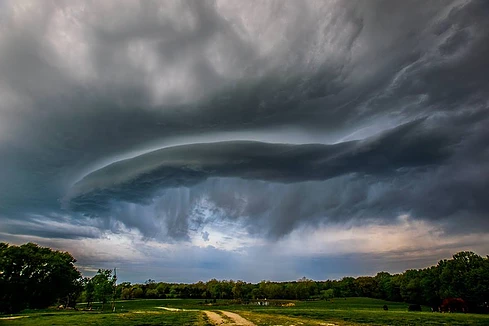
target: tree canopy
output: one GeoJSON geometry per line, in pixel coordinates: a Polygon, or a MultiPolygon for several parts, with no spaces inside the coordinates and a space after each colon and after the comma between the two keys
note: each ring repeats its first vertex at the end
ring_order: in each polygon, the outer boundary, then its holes
{"type": "Polygon", "coordinates": [[[26,308],[44,308],[59,301],[67,305],[73,304],[82,289],[81,274],[73,264],[77,261],[67,252],[55,251],[49,248],[41,247],[36,244],[28,243],[20,246],[10,245],[6,243],[0,243],[0,312],[14,313],[26,308]]]}

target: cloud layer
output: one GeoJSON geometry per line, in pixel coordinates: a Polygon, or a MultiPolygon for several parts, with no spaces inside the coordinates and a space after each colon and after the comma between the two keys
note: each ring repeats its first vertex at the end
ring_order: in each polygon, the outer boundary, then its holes
{"type": "Polygon", "coordinates": [[[264,1],[106,1],[98,3],[3,1],[0,5],[0,231],[8,239],[33,236],[54,241],[102,239],[109,233],[121,237],[130,232],[158,244],[208,243],[220,238],[223,252],[230,248],[228,236],[251,252],[253,244],[291,240],[296,231],[313,227],[338,228],[398,225],[400,215],[439,228],[446,237],[487,234],[489,207],[485,198],[489,190],[489,79],[489,23],[484,15],[489,5],[483,1],[411,1],[406,3],[351,1],[262,2],[264,1]]]}

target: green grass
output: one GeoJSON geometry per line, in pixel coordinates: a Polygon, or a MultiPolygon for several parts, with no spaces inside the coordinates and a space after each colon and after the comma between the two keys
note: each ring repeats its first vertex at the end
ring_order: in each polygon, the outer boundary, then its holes
{"type": "MultiPolygon", "coordinates": [[[[17,315],[29,317],[12,320],[0,320],[0,324],[11,325],[41,326],[54,325],[68,325],[72,326],[93,325],[125,325],[154,326],[158,325],[165,326],[194,325],[205,326],[209,325],[204,319],[203,314],[198,311],[172,312],[156,308],[162,306],[163,301],[170,301],[168,300],[136,300],[132,301],[124,301],[116,303],[116,313],[110,311],[110,305],[106,305],[105,311],[101,311],[101,304],[93,304],[94,311],[86,311],[80,310],[76,311],[49,309],[38,311],[25,311],[17,315]]],[[[78,308],[83,309],[85,305],[79,305],[78,308]]]]}
{"type": "Polygon", "coordinates": [[[28,316],[30,317],[15,320],[3,321],[5,324],[14,325],[34,325],[38,326],[51,325],[138,325],[142,326],[163,325],[173,326],[178,325],[198,325],[202,318],[199,313],[175,313],[163,311],[153,313],[147,312],[139,313],[120,313],[112,314],[106,313],[102,314],[96,313],[71,313],[67,314],[63,313],[53,314],[39,314],[28,316]]]}
{"type": "MultiPolygon", "coordinates": [[[[347,298],[345,299],[334,299],[330,301],[300,302],[296,302],[296,306],[292,307],[259,307],[248,309],[259,319],[260,314],[266,315],[268,318],[262,318],[261,323],[264,325],[270,325],[274,316],[283,316],[309,320],[319,321],[343,325],[489,325],[489,315],[465,314],[451,314],[431,313],[429,307],[422,307],[423,312],[407,312],[408,304],[400,303],[388,302],[381,300],[365,298],[347,298]],[[385,312],[382,308],[385,303],[388,306],[389,310],[385,312]]],[[[248,315],[246,317],[253,321],[254,316],[248,315]]]]}
{"type": "MultiPolygon", "coordinates": [[[[489,325],[489,315],[463,314],[450,314],[430,313],[428,307],[423,307],[423,312],[407,312],[408,304],[388,302],[380,300],[364,298],[349,298],[327,301],[296,302],[294,307],[283,307],[244,305],[240,305],[228,300],[218,300],[216,304],[210,305],[205,305],[203,300],[172,299],[119,301],[116,305],[116,313],[109,311],[110,305],[106,307],[106,311],[101,311],[101,305],[94,304],[94,311],[59,311],[55,309],[32,311],[25,311],[20,314],[29,317],[15,320],[0,320],[1,325],[24,325],[28,326],[61,325],[79,326],[77,325],[170,325],[174,326],[185,325],[209,326],[208,321],[199,310],[224,310],[236,312],[258,325],[297,325],[308,326],[325,324],[350,325],[489,325]],[[195,310],[174,312],[159,309],[160,306],[195,310]],[[389,308],[388,312],[381,309],[385,303],[389,308]]],[[[85,305],[78,305],[81,310],[85,305]]]]}

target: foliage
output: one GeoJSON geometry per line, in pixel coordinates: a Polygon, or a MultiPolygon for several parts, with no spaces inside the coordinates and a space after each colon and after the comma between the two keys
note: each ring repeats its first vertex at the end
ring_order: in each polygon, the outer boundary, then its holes
{"type": "Polygon", "coordinates": [[[489,302],[489,258],[483,258],[471,252],[461,252],[454,255],[453,259],[440,261],[438,265],[423,269],[415,270],[408,270],[401,274],[392,275],[386,272],[380,272],[373,277],[365,276],[355,278],[351,277],[345,277],[340,280],[331,280],[319,282],[304,278],[291,282],[280,282],[262,281],[256,284],[239,281],[213,279],[207,282],[198,282],[194,284],[185,284],[158,282],[150,279],[143,284],[122,283],[117,286],[117,298],[126,299],[153,298],[165,298],[232,299],[247,303],[251,300],[277,299],[296,300],[327,299],[347,297],[367,297],[418,304],[426,305],[437,309],[443,299],[450,297],[459,297],[466,301],[469,306],[469,311],[478,312],[485,312],[484,302],[489,302]]]}
{"type": "Polygon", "coordinates": [[[74,304],[74,300],[82,289],[81,275],[74,265],[76,261],[68,252],[55,251],[49,248],[44,248],[32,243],[28,243],[20,246],[11,245],[4,243],[0,243],[0,312],[12,313],[27,308],[44,308],[58,301],[62,302],[66,305],[74,304]]]}
{"type": "Polygon", "coordinates": [[[115,298],[115,291],[116,278],[112,274],[112,270],[104,269],[99,269],[96,275],[90,279],[85,277],[84,281],[85,286],[82,297],[89,307],[91,304],[94,300],[100,302],[104,305],[111,300],[115,298]]]}

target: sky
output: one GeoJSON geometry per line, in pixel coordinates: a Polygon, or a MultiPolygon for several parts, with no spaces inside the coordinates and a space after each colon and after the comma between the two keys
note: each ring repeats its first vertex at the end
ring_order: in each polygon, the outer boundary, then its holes
{"type": "Polygon", "coordinates": [[[117,268],[119,281],[142,282],[149,279],[170,282],[193,282],[215,278],[257,282],[261,280],[336,279],[346,276],[373,275],[380,271],[396,272],[429,266],[462,250],[489,255],[489,26],[487,1],[373,1],[242,1],[238,0],[192,1],[42,1],[0,0],[0,241],[16,244],[31,242],[72,253],[84,275],[91,276],[100,268],[117,268]]]}

